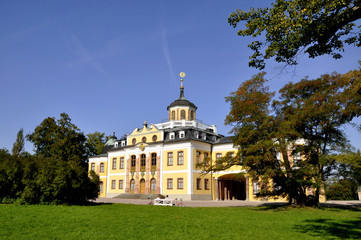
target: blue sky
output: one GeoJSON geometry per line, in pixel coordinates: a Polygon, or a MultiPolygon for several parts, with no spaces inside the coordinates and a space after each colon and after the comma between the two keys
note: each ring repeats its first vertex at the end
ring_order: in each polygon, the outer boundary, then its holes
{"type": "MultiPolygon", "coordinates": [[[[221,1],[203,0],[163,1],[159,0],[149,1],[126,1],[120,0],[88,1],[40,1],[2,0],[0,4],[0,117],[0,148],[11,149],[20,127],[28,134],[47,117],[58,117],[63,112],[68,113],[72,120],[84,133],[103,132],[109,135],[115,132],[118,137],[131,132],[134,128],[142,126],[144,119],[149,123],[158,123],[167,118],[166,106],[179,97],[179,72],[184,72],[185,97],[198,107],[197,118],[208,124],[217,124],[219,133],[227,135],[231,127],[224,126],[224,120],[229,110],[229,106],[224,99],[244,81],[260,71],[248,67],[248,57],[251,53],[247,46],[252,39],[237,37],[237,31],[226,22],[229,14],[238,8],[247,10],[251,7],[263,7],[272,1],[250,0],[236,0],[221,1]]],[[[265,70],[272,90],[277,90],[289,81],[296,81],[306,76],[313,78],[335,71],[343,73],[358,67],[357,61],[361,59],[361,48],[346,48],[342,59],[336,61],[330,57],[321,57],[309,60],[306,56],[300,56],[298,65],[281,71],[282,65],[269,61],[265,70]]],[[[346,131],[355,147],[361,148],[360,133],[349,127],[346,131]]],[[[26,143],[26,151],[32,151],[32,144],[26,143]]]]}

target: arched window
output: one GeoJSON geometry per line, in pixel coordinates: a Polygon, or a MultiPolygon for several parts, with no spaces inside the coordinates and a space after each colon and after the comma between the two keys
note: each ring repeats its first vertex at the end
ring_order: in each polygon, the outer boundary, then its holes
{"type": "Polygon", "coordinates": [[[132,168],[136,167],[136,157],[137,156],[133,155],[131,157],[131,166],[132,168]]]}
{"type": "Polygon", "coordinates": [[[181,120],[185,120],[185,116],[186,114],[185,110],[181,110],[181,120]]]}
{"type": "Polygon", "coordinates": [[[135,145],[136,143],[136,139],[134,137],[132,140],[132,144],[135,145]]]}
{"type": "Polygon", "coordinates": [[[154,178],[152,178],[150,182],[150,192],[151,194],[155,194],[156,192],[156,179],[154,178]]]}
{"type": "Polygon", "coordinates": [[[175,120],[175,112],[174,109],[171,113],[171,120],[175,120]]]}
{"type": "Polygon", "coordinates": [[[152,166],[156,166],[157,164],[157,154],[156,153],[152,153],[151,156],[151,164],[152,166]]]}
{"type": "Polygon", "coordinates": [[[142,140],[143,143],[146,143],[146,137],[143,137],[142,140]]]}
{"type": "Polygon", "coordinates": [[[133,179],[131,179],[130,184],[130,193],[134,193],[135,187],[135,180],[133,179]]]}
{"type": "Polygon", "coordinates": [[[190,121],[196,120],[194,118],[194,111],[191,111],[190,114],[190,121]]]}
{"type": "Polygon", "coordinates": [[[145,154],[141,154],[140,159],[141,157],[141,167],[145,167],[146,165],[146,155],[145,154]]]}
{"type": "Polygon", "coordinates": [[[145,192],[145,181],[146,180],[142,179],[140,181],[140,194],[144,194],[145,192]]]}

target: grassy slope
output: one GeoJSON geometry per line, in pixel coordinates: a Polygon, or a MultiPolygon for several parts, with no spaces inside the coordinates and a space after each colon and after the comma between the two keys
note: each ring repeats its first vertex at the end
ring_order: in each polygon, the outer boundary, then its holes
{"type": "Polygon", "coordinates": [[[0,205],[0,239],[288,239],[361,239],[361,211],[353,210],[329,209],[287,208],[270,209],[264,208],[185,208],[115,204],[111,205],[83,206],[32,206],[0,205]]]}

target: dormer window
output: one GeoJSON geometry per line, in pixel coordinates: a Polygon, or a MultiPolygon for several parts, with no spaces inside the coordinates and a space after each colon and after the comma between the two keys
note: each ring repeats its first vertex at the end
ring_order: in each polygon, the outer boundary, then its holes
{"type": "Polygon", "coordinates": [[[173,132],[169,133],[169,139],[175,139],[175,134],[176,133],[173,132]]]}
{"type": "Polygon", "coordinates": [[[202,133],[202,139],[205,140],[206,140],[206,133],[202,133]]]}
{"type": "Polygon", "coordinates": [[[121,146],[124,147],[125,145],[125,141],[121,141],[121,146]]]}
{"type": "Polygon", "coordinates": [[[115,142],[114,147],[117,148],[118,146],[118,142],[115,142]]]}
{"type": "Polygon", "coordinates": [[[195,133],[194,131],[194,136],[195,138],[199,138],[199,132],[197,130],[195,133]]]}
{"type": "Polygon", "coordinates": [[[183,131],[179,131],[179,138],[184,138],[185,136],[185,132],[183,131]]]}

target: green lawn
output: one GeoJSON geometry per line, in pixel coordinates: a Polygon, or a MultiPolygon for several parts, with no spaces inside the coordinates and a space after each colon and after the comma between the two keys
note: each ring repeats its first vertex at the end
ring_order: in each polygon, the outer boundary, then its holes
{"type": "Polygon", "coordinates": [[[132,239],[275,239],[361,239],[361,210],[293,208],[283,208],[270,209],[265,207],[193,208],[185,208],[116,204],[108,205],[84,206],[48,206],[0,205],[0,239],[132,239]]]}

